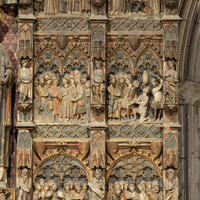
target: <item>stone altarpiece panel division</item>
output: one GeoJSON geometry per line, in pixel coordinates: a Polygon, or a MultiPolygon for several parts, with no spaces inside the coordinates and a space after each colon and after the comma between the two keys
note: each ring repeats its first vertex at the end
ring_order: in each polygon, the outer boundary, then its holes
{"type": "MultiPolygon", "coordinates": [[[[178,39],[178,24],[181,20],[177,14],[177,4],[171,1],[151,0],[134,1],[122,0],[111,1],[99,0],[31,0],[22,0],[18,1],[4,1],[5,6],[18,4],[18,15],[17,19],[19,36],[18,47],[18,83],[17,90],[18,94],[17,115],[18,122],[16,126],[18,130],[17,145],[17,199],[82,199],[113,200],[118,199],[151,200],[173,200],[178,199],[177,153],[178,145],[178,131],[180,127],[177,116],[178,106],[177,101],[178,39]]],[[[12,189],[2,189],[0,195],[14,195],[12,189]]],[[[2,55],[0,59],[2,69],[6,66],[2,55]]]]}

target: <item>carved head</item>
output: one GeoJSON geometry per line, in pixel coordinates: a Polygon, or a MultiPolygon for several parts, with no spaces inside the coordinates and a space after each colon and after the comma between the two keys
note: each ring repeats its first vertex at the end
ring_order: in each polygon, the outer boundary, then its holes
{"type": "Polygon", "coordinates": [[[100,60],[95,60],[94,63],[95,61],[95,65],[96,69],[101,69],[102,67],[102,61],[100,60]]]}
{"type": "Polygon", "coordinates": [[[101,173],[101,169],[96,169],[95,174],[95,178],[99,180],[101,179],[102,174],[101,173]]]}
{"type": "Polygon", "coordinates": [[[171,180],[175,178],[175,171],[172,169],[168,169],[167,173],[168,175],[168,179],[171,180]]]}
{"type": "Polygon", "coordinates": [[[125,189],[124,188],[124,181],[121,181],[119,182],[121,190],[125,189]]]}
{"type": "Polygon", "coordinates": [[[70,184],[69,183],[65,183],[64,186],[65,191],[68,192],[70,191],[70,184]]]}
{"type": "Polygon", "coordinates": [[[76,192],[79,193],[80,193],[81,189],[81,184],[78,180],[76,183],[75,181],[74,187],[76,192]]]}
{"type": "Polygon", "coordinates": [[[52,189],[55,193],[56,192],[58,188],[57,184],[54,183],[52,186],[52,189]]]}
{"type": "Polygon", "coordinates": [[[116,187],[114,193],[118,198],[121,194],[121,189],[118,187],[116,187]]]}
{"type": "Polygon", "coordinates": [[[140,84],[139,81],[135,80],[134,80],[133,84],[134,88],[138,89],[136,88],[138,88],[140,84]]]}
{"type": "Polygon", "coordinates": [[[146,185],[144,181],[140,182],[137,186],[138,190],[141,192],[145,192],[145,185],[146,185]]]}
{"type": "Polygon", "coordinates": [[[25,179],[29,178],[28,177],[28,169],[26,168],[22,170],[22,177],[25,179]]]}
{"type": "Polygon", "coordinates": [[[128,86],[132,85],[132,81],[131,77],[127,76],[126,75],[125,81],[127,86],[128,86]]]}
{"type": "Polygon", "coordinates": [[[150,182],[146,182],[146,188],[152,189],[152,183],[150,182]]]}
{"type": "Polygon", "coordinates": [[[154,89],[157,85],[158,87],[158,83],[156,79],[154,77],[151,81],[152,86],[154,89]]]}
{"type": "Polygon", "coordinates": [[[50,186],[47,184],[46,186],[45,184],[44,191],[46,192],[50,190],[50,186]]]}
{"type": "Polygon", "coordinates": [[[22,68],[26,68],[29,62],[29,59],[24,59],[21,61],[22,67],[22,68]]]}
{"type": "Polygon", "coordinates": [[[88,75],[86,74],[84,74],[81,78],[81,82],[82,84],[86,83],[87,79],[88,79],[88,75]]]}
{"type": "Polygon", "coordinates": [[[52,79],[53,81],[53,86],[58,86],[60,82],[58,78],[54,78],[52,79]]]}
{"type": "Polygon", "coordinates": [[[46,84],[45,83],[45,80],[43,75],[42,74],[37,78],[39,79],[39,83],[42,85],[46,84]]]}
{"type": "Polygon", "coordinates": [[[88,188],[88,184],[86,183],[85,182],[82,186],[82,190],[85,192],[86,192],[88,188]]]}
{"type": "Polygon", "coordinates": [[[39,182],[40,186],[43,186],[45,183],[44,179],[40,179],[39,182]]]}
{"type": "Polygon", "coordinates": [[[69,85],[70,83],[70,81],[67,77],[63,77],[62,80],[64,86],[66,89],[69,85]]]}
{"type": "Polygon", "coordinates": [[[150,92],[150,87],[144,87],[143,90],[143,94],[144,92],[147,96],[150,92]]]}
{"type": "Polygon", "coordinates": [[[126,182],[125,181],[123,188],[124,186],[124,190],[127,191],[128,191],[129,184],[126,182]]]}
{"type": "Polygon", "coordinates": [[[168,65],[170,69],[174,69],[175,71],[175,65],[174,61],[170,61],[169,60],[168,65]]]}
{"type": "Polygon", "coordinates": [[[132,194],[135,190],[135,185],[134,184],[130,184],[129,187],[130,192],[132,192],[132,194]]]}

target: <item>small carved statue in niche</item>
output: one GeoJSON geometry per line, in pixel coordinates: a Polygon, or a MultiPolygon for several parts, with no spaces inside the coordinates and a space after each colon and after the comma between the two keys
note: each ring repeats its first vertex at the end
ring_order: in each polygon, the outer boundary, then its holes
{"type": "Polygon", "coordinates": [[[7,182],[7,169],[9,166],[9,149],[10,127],[12,124],[12,118],[11,107],[12,97],[11,93],[13,85],[14,80],[13,71],[13,66],[11,62],[10,58],[6,50],[2,44],[0,42],[0,65],[1,69],[0,76],[0,109],[0,122],[1,126],[0,135],[1,146],[0,151],[0,187],[4,187],[5,189],[7,182]]]}
{"type": "Polygon", "coordinates": [[[31,70],[28,66],[29,62],[29,59],[23,59],[21,62],[21,67],[19,77],[19,85],[18,89],[19,93],[19,103],[31,103],[32,101],[32,74],[31,70]]]}
{"type": "Polygon", "coordinates": [[[121,200],[121,188],[119,187],[115,187],[113,194],[111,194],[108,198],[108,200],[121,200]]]}
{"type": "Polygon", "coordinates": [[[101,200],[104,198],[105,188],[105,182],[103,176],[102,178],[102,173],[101,169],[96,169],[95,173],[95,177],[92,179],[91,183],[88,183],[89,186],[91,191],[90,194],[90,199],[101,200]]]}
{"type": "Polygon", "coordinates": [[[150,93],[150,89],[149,87],[145,87],[141,90],[143,90],[143,94],[139,96],[137,100],[134,101],[130,104],[128,105],[130,106],[134,104],[138,104],[140,106],[137,108],[133,108],[134,121],[135,120],[137,120],[136,114],[139,114],[140,116],[140,122],[148,121],[152,120],[148,117],[146,117],[147,113],[147,108],[149,100],[148,94],[150,93]]]}
{"type": "Polygon", "coordinates": [[[17,187],[19,190],[18,198],[16,199],[21,200],[28,200],[29,198],[29,196],[31,188],[31,178],[29,178],[28,171],[28,169],[26,168],[22,170],[21,173],[21,177],[18,182],[17,187]]]}
{"type": "Polygon", "coordinates": [[[175,177],[175,171],[172,169],[168,169],[167,172],[167,179],[165,180],[164,187],[166,191],[165,198],[169,200],[178,200],[178,183],[175,177]]]}
{"type": "Polygon", "coordinates": [[[162,111],[163,107],[163,94],[161,90],[163,85],[163,80],[159,77],[155,75],[152,73],[149,74],[154,77],[151,81],[152,87],[152,93],[154,97],[154,99],[151,105],[151,107],[154,111],[154,121],[156,121],[157,117],[157,110],[158,112],[158,120],[162,119],[161,118],[162,111]],[[158,79],[160,83],[158,85],[158,82],[155,78],[157,78],[158,79]]]}
{"type": "Polygon", "coordinates": [[[93,100],[97,103],[103,103],[104,96],[105,90],[105,86],[104,82],[105,76],[105,68],[102,61],[100,60],[95,60],[94,62],[93,79],[93,100]]]}
{"type": "Polygon", "coordinates": [[[164,85],[163,83],[164,89],[165,103],[176,103],[177,99],[177,88],[176,86],[178,81],[177,80],[177,73],[175,68],[175,64],[174,61],[169,61],[168,64],[169,68],[164,74],[164,85]]]}

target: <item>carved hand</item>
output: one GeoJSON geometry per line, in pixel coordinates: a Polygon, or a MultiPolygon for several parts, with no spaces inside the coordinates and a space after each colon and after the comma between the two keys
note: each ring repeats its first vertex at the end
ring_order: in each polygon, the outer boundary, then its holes
{"type": "Polygon", "coordinates": [[[4,81],[2,81],[3,84],[7,84],[9,79],[9,73],[8,75],[6,72],[4,81]]]}

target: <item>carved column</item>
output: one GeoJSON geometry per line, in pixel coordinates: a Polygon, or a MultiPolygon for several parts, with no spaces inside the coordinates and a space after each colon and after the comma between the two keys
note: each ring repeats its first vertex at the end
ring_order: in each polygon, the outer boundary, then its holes
{"type": "Polygon", "coordinates": [[[95,178],[99,173],[100,178],[99,189],[102,191],[96,192],[94,191],[99,188],[93,188],[90,185],[91,191],[91,199],[105,199],[105,156],[106,158],[105,145],[106,131],[107,127],[106,123],[106,110],[105,106],[106,102],[106,26],[108,18],[105,14],[106,12],[106,5],[105,1],[97,1],[93,0],[91,3],[91,14],[90,18],[91,28],[91,91],[90,114],[90,147],[91,151],[90,156],[90,169],[91,184],[96,184],[94,183],[99,181],[95,178]]]}
{"type": "Polygon", "coordinates": [[[19,2],[18,9],[19,13],[18,18],[19,47],[18,54],[18,112],[17,116],[18,120],[16,126],[18,130],[17,149],[17,169],[16,176],[17,182],[18,194],[17,198],[22,199],[26,194],[26,199],[31,198],[32,188],[32,131],[35,126],[33,122],[33,24],[35,20],[33,13],[33,1],[28,1],[20,0],[19,2]]]}
{"type": "Polygon", "coordinates": [[[178,145],[178,131],[180,127],[178,120],[178,78],[177,74],[178,68],[178,26],[181,19],[178,15],[178,1],[170,1],[166,0],[164,3],[164,14],[162,19],[163,25],[163,61],[164,61],[163,68],[163,82],[164,104],[164,124],[167,124],[167,126],[164,125],[163,132],[163,170],[164,168],[163,177],[164,199],[168,199],[170,198],[174,199],[178,199],[178,145]]]}

